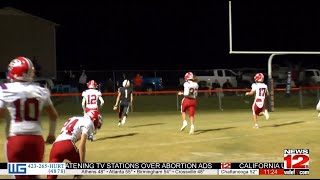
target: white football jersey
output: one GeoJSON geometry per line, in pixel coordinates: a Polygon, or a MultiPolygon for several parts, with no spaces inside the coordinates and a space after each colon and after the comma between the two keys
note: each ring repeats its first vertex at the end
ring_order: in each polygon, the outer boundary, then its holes
{"type": "Polygon", "coordinates": [[[10,113],[10,122],[6,122],[10,124],[8,134],[10,136],[21,134],[42,135],[42,130],[41,126],[40,119],[41,112],[44,106],[52,105],[52,102],[50,98],[50,93],[48,89],[39,86],[31,82],[14,82],[10,83],[2,84],[0,90],[0,108],[7,108],[10,113]]]}
{"type": "Polygon", "coordinates": [[[98,108],[98,101],[99,97],[103,96],[102,95],[100,91],[96,89],[88,89],[82,92],[83,99],[84,98],[85,98],[86,104],[86,108],[98,108]]]}
{"type": "Polygon", "coordinates": [[[63,140],[71,140],[74,144],[79,140],[81,139],[81,135],[84,134],[92,134],[95,132],[95,128],[93,123],[91,119],[87,117],[72,117],[65,123],[63,128],[62,128],[60,133],[55,142],[63,140]]]}
{"type": "Polygon", "coordinates": [[[183,93],[185,97],[192,98],[196,98],[198,94],[198,83],[191,81],[186,81],[184,84],[184,93],[183,93]]]}
{"type": "Polygon", "coordinates": [[[264,83],[253,83],[251,87],[253,91],[254,89],[255,93],[255,102],[258,99],[262,100],[260,102],[259,100],[259,104],[256,105],[262,104],[260,106],[262,106],[263,106],[265,98],[266,98],[266,95],[268,91],[268,88],[266,84],[264,83]]]}

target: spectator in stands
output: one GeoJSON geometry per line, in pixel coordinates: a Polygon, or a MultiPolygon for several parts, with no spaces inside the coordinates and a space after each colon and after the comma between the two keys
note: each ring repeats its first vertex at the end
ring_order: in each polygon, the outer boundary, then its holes
{"type": "Polygon", "coordinates": [[[141,91],[142,81],[143,83],[143,77],[139,75],[141,74],[137,74],[133,80],[134,82],[135,87],[135,91],[141,91]]]}
{"type": "Polygon", "coordinates": [[[230,82],[228,78],[225,83],[223,85],[223,89],[231,89],[232,88],[232,84],[230,82]]]}
{"type": "Polygon", "coordinates": [[[122,87],[122,84],[121,84],[125,79],[126,81],[126,74],[124,73],[122,73],[122,76],[118,79],[116,83],[117,87],[118,88],[122,87]]]}
{"type": "Polygon", "coordinates": [[[297,83],[297,87],[301,87],[306,85],[306,81],[305,83],[306,79],[306,77],[305,72],[303,67],[301,68],[300,68],[298,80],[299,83],[297,83]]]}
{"type": "Polygon", "coordinates": [[[110,92],[114,92],[114,87],[113,83],[112,78],[109,78],[107,82],[107,91],[110,92]]]}
{"type": "MultiPolygon", "coordinates": [[[[212,88],[207,86],[207,82],[205,81],[199,81],[198,86],[199,86],[198,90],[209,90],[212,88]]],[[[211,94],[207,92],[204,92],[204,96],[207,97],[211,94]]]]}
{"type": "MultiPolygon", "coordinates": [[[[229,80],[228,78],[224,84],[223,84],[222,88],[225,89],[232,89],[232,85],[229,80]]],[[[231,92],[225,92],[225,94],[227,94],[231,95],[233,93],[231,92]]]]}
{"type": "MultiPolygon", "coordinates": [[[[70,92],[73,93],[79,93],[79,90],[77,86],[77,82],[75,74],[73,74],[73,73],[70,69],[69,74],[69,83],[71,87],[70,92]]],[[[73,96],[73,99],[77,102],[79,102],[80,99],[79,96],[73,96]]]]}
{"type": "Polygon", "coordinates": [[[83,70],[81,75],[79,79],[79,92],[81,92],[85,90],[86,88],[87,78],[87,74],[86,76],[85,70],[83,70]]]}
{"type": "Polygon", "coordinates": [[[69,79],[70,77],[68,72],[66,71],[68,70],[65,70],[63,76],[62,84],[65,84],[63,85],[68,84],[69,84],[69,79]]]}
{"type": "Polygon", "coordinates": [[[295,83],[299,82],[298,81],[299,75],[299,66],[298,65],[294,65],[294,67],[291,72],[291,78],[294,82],[295,83]]]}
{"type": "MultiPolygon", "coordinates": [[[[212,90],[216,90],[217,88],[221,88],[221,86],[217,79],[216,78],[213,84],[212,82],[212,90]]],[[[216,93],[213,93],[214,96],[216,93]]]]}
{"type": "Polygon", "coordinates": [[[212,89],[221,88],[221,86],[219,82],[217,81],[219,80],[215,80],[213,84],[212,82],[212,89]]]}

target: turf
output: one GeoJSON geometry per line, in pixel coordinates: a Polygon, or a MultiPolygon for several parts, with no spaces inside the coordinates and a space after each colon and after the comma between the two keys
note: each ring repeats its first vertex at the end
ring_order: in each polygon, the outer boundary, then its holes
{"type": "MultiPolygon", "coordinates": [[[[270,112],[270,119],[265,121],[263,117],[258,118],[260,129],[252,129],[253,125],[250,108],[251,104],[243,103],[239,97],[230,98],[231,104],[225,106],[224,111],[219,110],[216,97],[200,97],[196,114],[195,135],[188,135],[189,125],[183,132],[179,132],[182,124],[180,112],[176,110],[176,96],[158,95],[160,96],[135,96],[134,112],[130,112],[125,125],[121,127],[117,127],[118,119],[116,113],[112,108],[115,97],[106,97],[106,104],[102,110],[104,121],[103,127],[95,136],[96,140],[87,144],[87,162],[94,162],[283,162],[283,149],[305,148],[310,150],[310,175],[302,178],[319,178],[320,174],[318,170],[320,153],[318,146],[319,128],[320,119],[317,118],[317,113],[312,107],[314,103],[310,103],[310,108],[300,108],[293,105],[287,108],[277,107],[275,112],[270,112]]],[[[79,102],[69,99],[55,100],[59,114],[58,132],[67,118],[81,114],[81,106],[79,102]]],[[[177,178],[181,179],[190,178],[245,178],[301,178],[301,176],[86,176],[82,178],[105,178],[177,178]]],[[[45,136],[48,131],[47,117],[43,116],[42,121],[45,136]]],[[[44,162],[48,162],[51,145],[46,145],[45,157],[44,162]]],[[[4,148],[0,148],[0,161],[5,163],[4,148]]],[[[0,146],[4,147],[5,137],[0,136],[0,146]]],[[[0,131],[5,132],[3,122],[0,127],[0,131]]],[[[73,178],[70,176],[59,176],[59,178],[73,178]]],[[[1,178],[10,178],[10,176],[2,176],[1,178]]],[[[228,102],[226,97],[223,102],[228,102]]]]}

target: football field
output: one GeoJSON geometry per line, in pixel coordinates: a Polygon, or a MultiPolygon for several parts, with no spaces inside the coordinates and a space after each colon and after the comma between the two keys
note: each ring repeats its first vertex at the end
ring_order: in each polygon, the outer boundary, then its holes
{"type": "MultiPolygon", "coordinates": [[[[182,179],[191,178],[195,179],[215,178],[219,179],[224,178],[283,178],[287,179],[298,178],[320,178],[320,173],[319,169],[320,165],[319,159],[320,155],[319,142],[319,126],[320,120],[317,116],[317,112],[313,109],[303,109],[299,110],[281,109],[270,113],[270,120],[265,120],[263,116],[258,119],[260,127],[259,129],[252,129],[253,123],[250,109],[243,109],[239,110],[230,110],[218,111],[200,110],[196,112],[195,131],[195,135],[189,135],[190,123],[183,133],[179,130],[182,124],[180,111],[151,112],[131,112],[128,117],[126,123],[120,127],[117,126],[118,120],[115,112],[108,110],[103,113],[104,121],[102,128],[95,136],[96,140],[92,142],[87,141],[87,162],[219,162],[283,162],[283,149],[310,149],[310,175],[304,176],[213,176],[209,175],[191,176],[84,176],[83,179],[94,178],[111,178],[159,178],[163,179],[168,178],[177,178],[182,179]]],[[[57,132],[58,133],[66,120],[76,114],[61,114],[59,120],[57,132]]],[[[4,124],[2,121],[0,129],[3,134],[0,141],[0,146],[5,147],[4,128],[4,124]]],[[[44,115],[43,120],[44,135],[46,136],[48,132],[48,126],[47,119],[44,115]]],[[[44,162],[48,162],[51,145],[46,145],[45,157],[44,162]]],[[[0,161],[5,163],[5,153],[4,148],[0,148],[0,161]]],[[[57,178],[72,178],[72,176],[60,176],[57,178]]],[[[2,176],[1,178],[10,178],[10,176],[2,176]]]]}

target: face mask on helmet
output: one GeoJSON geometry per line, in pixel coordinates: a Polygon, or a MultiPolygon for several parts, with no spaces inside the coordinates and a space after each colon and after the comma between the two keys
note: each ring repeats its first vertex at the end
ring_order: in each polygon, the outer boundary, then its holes
{"type": "Polygon", "coordinates": [[[8,74],[7,76],[10,81],[16,80],[21,81],[32,81],[34,77],[35,73],[35,70],[33,64],[31,60],[25,57],[17,57],[11,61],[8,66],[8,74]]]}

